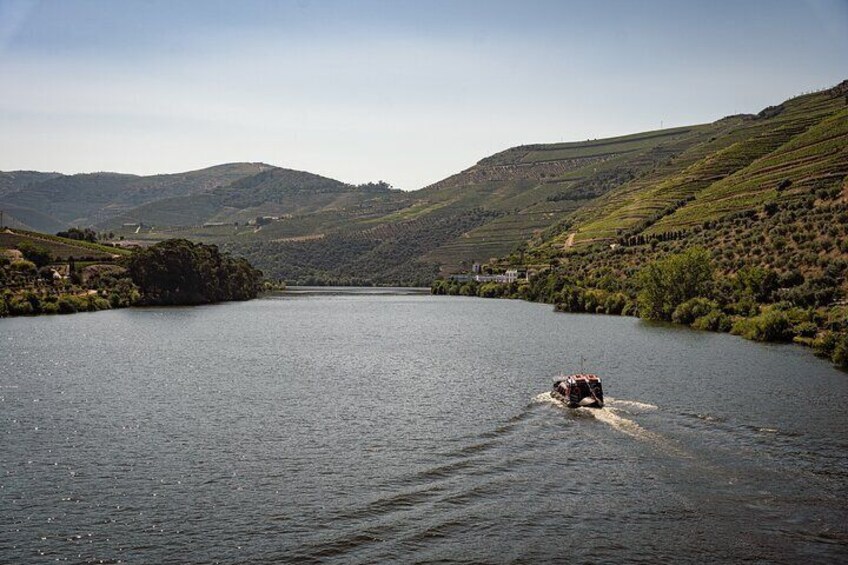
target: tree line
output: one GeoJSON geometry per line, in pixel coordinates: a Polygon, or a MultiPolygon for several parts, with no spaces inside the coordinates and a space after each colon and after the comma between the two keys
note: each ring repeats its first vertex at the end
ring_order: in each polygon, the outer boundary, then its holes
{"type": "Polygon", "coordinates": [[[96,264],[79,266],[72,260],[60,265],[55,263],[48,250],[30,242],[22,242],[17,246],[24,258],[14,258],[0,252],[0,316],[47,314],[59,314],[127,307],[135,305],[189,305],[256,298],[263,284],[261,271],[253,268],[247,260],[221,253],[215,245],[196,244],[183,239],[163,241],[148,248],[137,250],[116,264],[96,264]]]}
{"type": "Polygon", "coordinates": [[[639,316],[645,319],[671,322],[709,331],[730,332],[752,340],[772,342],[796,342],[813,347],[818,354],[829,358],[839,366],[848,367],[848,306],[834,303],[833,291],[826,286],[816,290],[817,278],[806,279],[797,271],[780,274],[772,269],[759,266],[744,267],[732,274],[722,274],[716,269],[711,254],[704,248],[695,246],[650,262],[630,276],[622,278],[602,269],[585,276],[574,275],[565,270],[546,269],[530,279],[508,284],[467,282],[439,279],[431,287],[432,294],[517,298],[554,304],[557,311],[639,316]]]}

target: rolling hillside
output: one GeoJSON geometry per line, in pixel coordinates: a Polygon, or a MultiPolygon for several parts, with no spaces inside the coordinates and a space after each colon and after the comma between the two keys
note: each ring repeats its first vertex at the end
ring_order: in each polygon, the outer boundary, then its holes
{"type": "MultiPolygon", "coordinates": [[[[642,178],[629,182],[575,214],[573,224],[574,241],[578,244],[601,240],[613,240],[624,234],[659,233],[684,229],[777,199],[777,187],[783,179],[796,180],[794,192],[802,192],[830,182],[838,182],[845,173],[845,136],[839,132],[846,122],[846,103],[839,87],[831,91],[797,98],[753,116],[742,116],[725,134],[691,148],[665,166],[642,178]]],[[[556,241],[563,244],[569,235],[564,233],[556,241]]]]}
{"type": "Polygon", "coordinates": [[[117,227],[123,222],[142,222],[150,225],[175,227],[196,226],[206,223],[245,223],[260,216],[269,216],[273,217],[314,214],[329,211],[343,210],[349,207],[364,205],[369,202],[376,204],[402,194],[381,184],[354,186],[335,180],[305,172],[273,167],[268,167],[262,171],[208,191],[182,196],[160,199],[129,210],[102,223],[101,227],[117,227]]]}
{"type": "Polygon", "coordinates": [[[7,249],[15,249],[20,245],[26,243],[46,250],[55,261],[67,261],[71,259],[78,261],[111,261],[121,256],[129,254],[128,250],[82,241],[59,237],[25,230],[4,228],[0,232],[0,251],[7,249]]]}
{"type": "MultiPolygon", "coordinates": [[[[724,248],[734,218],[747,217],[746,233],[775,226],[763,207],[814,203],[814,207],[838,205],[848,172],[848,81],[831,89],[795,98],[753,114],[730,116],[712,123],[581,142],[523,145],[492,155],[463,171],[415,192],[401,192],[381,183],[354,186],[313,174],[257,164],[232,164],[188,173],[150,177],[110,174],[64,176],[48,173],[15,173],[17,181],[0,174],[0,206],[16,219],[30,226],[91,225],[143,243],[177,236],[200,240],[246,256],[266,274],[296,282],[390,283],[425,284],[437,275],[466,270],[475,262],[540,265],[597,255],[608,267],[616,261],[606,255],[613,243],[631,250],[663,241],[697,241],[724,248]]],[[[742,257],[729,251],[728,269],[742,257]]]]}
{"type": "Polygon", "coordinates": [[[39,231],[52,232],[75,226],[89,227],[101,224],[132,208],[161,199],[203,193],[270,168],[263,163],[234,163],[183,173],[163,175],[141,176],[112,173],[100,173],[69,175],[50,173],[17,172],[0,173],[0,208],[19,222],[39,231]]]}

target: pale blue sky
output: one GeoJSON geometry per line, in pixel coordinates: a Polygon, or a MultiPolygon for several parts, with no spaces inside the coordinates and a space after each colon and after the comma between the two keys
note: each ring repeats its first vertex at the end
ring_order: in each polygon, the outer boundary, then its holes
{"type": "Polygon", "coordinates": [[[71,173],[107,170],[145,174],[189,170],[223,162],[258,161],[314,172],[355,183],[383,179],[403,189],[417,189],[458,171],[492,153],[519,144],[587,139],[710,121],[738,112],[752,113],[804,91],[826,87],[848,78],[848,0],[668,1],[320,1],[32,1],[0,0],[0,170],[33,169],[71,173]]]}

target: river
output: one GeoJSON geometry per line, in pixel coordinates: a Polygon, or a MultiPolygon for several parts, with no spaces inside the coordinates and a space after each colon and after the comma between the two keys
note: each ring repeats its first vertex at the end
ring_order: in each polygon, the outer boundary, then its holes
{"type": "Polygon", "coordinates": [[[199,307],[133,309],[74,315],[0,320],[0,563],[347,563],[726,562],[827,563],[848,561],[848,376],[800,347],[757,344],[731,336],[645,323],[633,318],[554,313],[549,306],[516,301],[385,293],[300,293],[286,293],[248,302],[199,307]],[[607,408],[566,409],[547,394],[556,373],[580,370],[580,364],[603,377],[607,408]]]}

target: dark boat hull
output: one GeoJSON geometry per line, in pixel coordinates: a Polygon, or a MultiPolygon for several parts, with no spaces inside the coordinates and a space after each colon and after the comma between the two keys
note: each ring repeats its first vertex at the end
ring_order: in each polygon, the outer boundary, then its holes
{"type": "Polygon", "coordinates": [[[555,391],[552,391],[551,396],[563,403],[570,408],[588,407],[591,408],[604,408],[604,403],[601,399],[600,401],[593,398],[586,397],[580,398],[572,395],[566,396],[555,391]]]}
{"type": "Polygon", "coordinates": [[[551,393],[552,397],[564,403],[571,408],[585,407],[596,408],[603,408],[604,404],[603,393],[601,382],[596,376],[592,375],[590,379],[585,378],[582,376],[570,376],[555,382],[551,393]]]}

